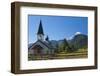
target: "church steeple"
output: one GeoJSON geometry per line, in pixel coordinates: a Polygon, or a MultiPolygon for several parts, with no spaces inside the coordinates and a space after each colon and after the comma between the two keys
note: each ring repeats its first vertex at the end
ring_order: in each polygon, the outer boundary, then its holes
{"type": "Polygon", "coordinates": [[[42,24],[41,19],[40,22],[37,34],[43,34],[44,35],[42,24]]]}
{"type": "Polygon", "coordinates": [[[43,41],[44,39],[44,34],[42,24],[41,19],[40,22],[38,30],[37,35],[38,40],[39,40],[43,41]]]}

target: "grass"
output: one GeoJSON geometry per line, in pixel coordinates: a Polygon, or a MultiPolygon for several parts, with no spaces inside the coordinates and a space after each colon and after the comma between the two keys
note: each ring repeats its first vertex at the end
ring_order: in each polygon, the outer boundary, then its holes
{"type": "Polygon", "coordinates": [[[87,49],[80,49],[74,52],[69,52],[71,53],[67,52],[63,52],[57,53],[53,55],[35,55],[29,54],[28,56],[28,60],[43,60],[56,59],[69,59],[82,58],[87,58],[88,57],[88,53],[87,49]]]}

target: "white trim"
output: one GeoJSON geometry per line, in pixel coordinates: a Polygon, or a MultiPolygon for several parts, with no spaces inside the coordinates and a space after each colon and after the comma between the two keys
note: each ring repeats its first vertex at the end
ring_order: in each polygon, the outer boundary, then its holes
{"type": "Polygon", "coordinates": [[[24,70],[27,69],[33,69],[48,68],[66,67],[82,66],[93,65],[94,65],[94,40],[93,42],[94,38],[94,11],[83,10],[65,9],[59,9],[59,10],[54,8],[50,9],[52,8],[40,8],[36,7],[38,8],[34,7],[21,7],[20,12],[21,10],[20,15],[21,13],[20,20],[21,18],[20,28],[21,32],[20,37],[21,42],[19,43],[21,44],[20,51],[20,58],[21,56],[20,62],[21,66],[20,64],[20,69],[24,70]],[[28,24],[27,26],[28,22],[27,20],[28,18],[28,14],[39,15],[51,15],[66,16],[75,16],[88,17],[88,58],[78,59],[70,59],[54,60],[49,60],[33,61],[28,61],[28,48],[27,44],[28,40],[27,35],[28,37],[27,33],[28,29],[27,30],[28,24]]]}

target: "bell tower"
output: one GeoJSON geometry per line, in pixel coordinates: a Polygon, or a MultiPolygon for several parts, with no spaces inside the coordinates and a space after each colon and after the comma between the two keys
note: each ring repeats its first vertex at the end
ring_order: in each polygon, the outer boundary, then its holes
{"type": "Polygon", "coordinates": [[[37,39],[43,41],[44,41],[44,34],[42,24],[41,19],[40,22],[37,34],[37,39]]]}

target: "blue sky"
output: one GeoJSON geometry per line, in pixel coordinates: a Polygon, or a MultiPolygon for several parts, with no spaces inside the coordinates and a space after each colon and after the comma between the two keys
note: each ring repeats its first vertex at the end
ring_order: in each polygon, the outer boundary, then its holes
{"type": "Polygon", "coordinates": [[[69,16],[51,16],[35,15],[29,15],[28,18],[28,35],[29,43],[32,43],[36,41],[37,39],[37,33],[40,21],[41,19],[42,23],[43,29],[45,36],[45,38],[48,34],[50,40],[60,40],[65,38],[69,39],[73,37],[75,34],[79,34],[79,33],[87,35],[88,33],[88,18],[86,17],[77,17],[71,16],[73,17],[69,16]]]}

